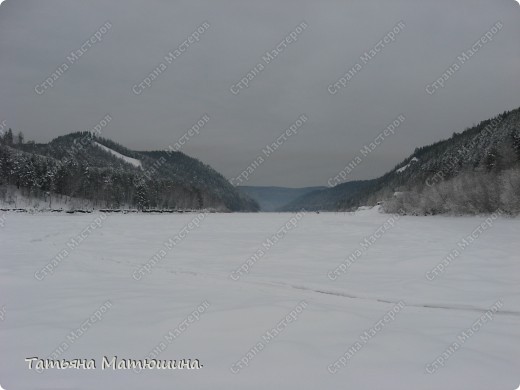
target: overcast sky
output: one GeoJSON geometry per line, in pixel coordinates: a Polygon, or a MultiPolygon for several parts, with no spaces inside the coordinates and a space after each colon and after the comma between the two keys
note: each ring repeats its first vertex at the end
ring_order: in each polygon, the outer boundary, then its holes
{"type": "Polygon", "coordinates": [[[108,113],[113,119],[102,135],[135,150],[163,149],[174,143],[205,113],[210,118],[205,127],[181,149],[213,167],[229,178],[239,175],[260,154],[265,160],[250,177],[248,185],[310,186],[324,185],[401,113],[406,118],[399,128],[350,173],[348,179],[374,178],[389,170],[418,147],[433,142],[504,111],[520,107],[520,5],[513,0],[459,0],[455,1],[391,0],[298,1],[158,0],[6,0],[0,7],[0,121],[38,142],[46,142],[59,135],[92,128],[108,113]],[[268,158],[261,154],[264,147],[273,141],[303,113],[309,120],[268,158]],[[467,62],[461,64],[457,59],[497,23],[501,25],[467,62]],[[203,33],[182,48],[183,52],[169,65],[164,57],[177,48],[201,26],[203,33]],[[425,90],[455,62],[459,66],[442,88],[425,90]],[[162,62],[167,65],[148,88],[135,87],[162,62]],[[246,87],[237,92],[236,83],[260,63],[263,67],[246,87]],[[359,62],[362,66],[343,88],[330,87],[359,62]],[[52,88],[42,89],[43,82],[65,63],[69,68],[57,78],[52,88]],[[387,43],[366,64],[359,58],[384,38],[387,43]],[[261,57],[278,47],[282,50],[269,64],[261,57]],[[83,46],[84,54],[72,63],[66,57],[83,46]],[[278,45],[302,23],[307,27],[299,30],[283,47],[278,45]],[[388,32],[401,22],[398,33],[389,40],[388,32]]]}

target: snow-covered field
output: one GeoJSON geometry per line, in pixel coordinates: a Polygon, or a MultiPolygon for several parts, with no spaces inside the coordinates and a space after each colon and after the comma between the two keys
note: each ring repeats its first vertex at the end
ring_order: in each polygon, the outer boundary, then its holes
{"type": "Polygon", "coordinates": [[[398,219],[369,210],[351,214],[240,214],[112,215],[0,214],[0,385],[7,390],[34,389],[478,389],[515,390],[520,383],[520,219],[499,218],[486,225],[486,217],[403,217],[398,219]],[[142,360],[155,349],[158,359],[200,359],[203,368],[188,370],[101,370],[102,356],[142,360]],[[96,359],[96,370],[29,370],[25,357],[46,358],[53,353],[60,359],[96,359]],[[444,272],[428,273],[452,253],[444,272]],[[458,243],[471,233],[478,238],[468,245],[458,243]],[[267,239],[278,231],[279,241],[271,245],[267,239]],[[487,229],[474,231],[483,222],[487,229]]]}

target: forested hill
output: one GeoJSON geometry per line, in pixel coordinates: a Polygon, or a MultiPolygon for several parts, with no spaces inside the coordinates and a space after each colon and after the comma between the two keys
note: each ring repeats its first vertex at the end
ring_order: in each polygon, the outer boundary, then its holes
{"type": "Polygon", "coordinates": [[[93,207],[117,209],[121,208],[154,209],[213,209],[219,211],[257,211],[259,207],[257,203],[234,187],[220,174],[209,166],[180,152],[172,151],[139,152],[130,150],[110,140],[97,137],[87,132],[74,133],[59,137],[46,144],[18,141],[10,132],[1,137],[0,150],[0,186],[11,188],[15,185],[24,196],[33,198],[44,197],[50,193],[65,195],[71,197],[90,200],[93,207]]]}
{"type": "Polygon", "coordinates": [[[520,213],[520,109],[515,109],[483,122],[460,133],[454,133],[451,138],[417,149],[411,155],[382,177],[366,182],[360,189],[357,185],[354,190],[346,183],[324,190],[317,194],[313,194],[314,201],[310,203],[301,198],[295,201],[299,208],[312,209],[331,209],[330,204],[334,204],[333,210],[353,210],[360,206],[376,204],[383,201],[385,211],[392,212],[403,209],[406,213],[421,215],[450,213],[455,214],[467,214],[490,213],[500,210],[505,213],[516,214],[520,213]],[[317,205],[316,198],[321,199],[317,205]]]}

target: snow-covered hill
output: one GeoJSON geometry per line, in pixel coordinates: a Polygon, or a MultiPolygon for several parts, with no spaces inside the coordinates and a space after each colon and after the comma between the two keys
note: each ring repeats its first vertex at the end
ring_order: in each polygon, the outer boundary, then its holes
{"type": "Polygon", "coordinates": [[[391,212],[401,209],[410,214],[428,215],[433,214],[476,214],[484,212],[490,213],[500,210],[513,214],[520,214],[520,107],[480,123],[459,133],[455,132],[452,137],[414,150],[412,154],[379,178],[364,182],[349,181],[324,190],[300,197],[284,210],[291,211],[303,209],[310,210],[354,210],[361,206],[384,202],[386,211],[391,212]],[[396,192],[406,194],[398,198],[392,196],[396,192]]]}
{"type": "Polygon", "coordinates": [[[119,209],[128,207],[141,210],[208,209],[223,211],[256,211],[259,207],[253,200],[230,184],[228,180],[209,166],[180,152],[166,151],[133,151],[106,138],[99,138],[88,132],[78,132],[58,137],[48,143],[13,143],[8,140],[0,139],[0,198],[9,203],[14,203],[2,197],[4,186],[16,186],[24,196],[30,200],[31,205],[37,203],[49,203],[49,194],[59,196],[86,199],[97,209],[119,209]]]}

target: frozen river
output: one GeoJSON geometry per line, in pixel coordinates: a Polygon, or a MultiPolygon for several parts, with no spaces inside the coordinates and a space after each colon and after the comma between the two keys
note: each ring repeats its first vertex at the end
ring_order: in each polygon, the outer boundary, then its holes
{"type": "Polygon", "coordinates": [[[516,389],[520,383],[520,219],[473,217],[397,217],[368,210],[355,213],[287,214],[179,214],[77,215],[8,213],[2,216],[0,231],[0,384],[7,390],[16,389],[382,389],[516,389]],[[175,360],[191,359],[181,370],[102,368],[103,358],[175,360]],[[50,368],[41,372],[24,359],[32,357],[57,360],[94,359],[97,368],[88,370],[50,368]]]}

